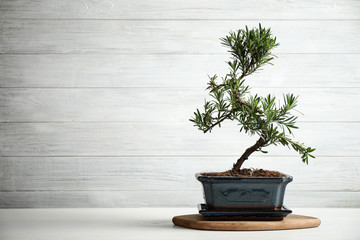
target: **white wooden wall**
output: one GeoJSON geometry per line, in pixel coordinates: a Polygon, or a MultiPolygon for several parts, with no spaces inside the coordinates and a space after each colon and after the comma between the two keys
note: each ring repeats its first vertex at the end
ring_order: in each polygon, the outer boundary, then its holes
{"type": "Polygon", "coordinates": [[[300,95],[299,110],[305,114],[299,118],[300,131],[296,131],[296,137],[317,149],[315,160],[311,160],[309,166],[304,165],[297,154],[282,147],[270,148],[268,155],[255,155],[245,166],[280,170],[294,176],[294,182],[289,185],[285,201],[288,207],[360,207],[360,105],[359,100],[360,78],[360,0],[321,0],[313,1],[219,0],[215,1],[171,0],[138,1],[132,0],[32,0],[0,0],[0,207],[137,207],[160,206],[194,206],[202,201],[201,185],[194,178],[195,172],[207,170],[225,170],[231,167],[233,162],[255,139],[238,133],[233,124],[225,124],[224,128],[205,135],[194,128],[188,120],[195,108],[202,106],[208,74],[222,75],[228,71],[224,62],[229,56],[218,41],[231,29],[235,30],[246,25],[255,26],[260,22],[273,30],[281,45],[275,52],[278,56],[273,66],[267,66],[263,71],[248,78],[249,84],[253,86],[253,92],[281,94],[286,91],[300,95]]]}

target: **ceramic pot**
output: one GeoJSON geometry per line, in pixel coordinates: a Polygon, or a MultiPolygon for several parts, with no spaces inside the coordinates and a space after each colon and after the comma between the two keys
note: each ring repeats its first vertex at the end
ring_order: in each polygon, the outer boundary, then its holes
{"type": "Polygon", "coordinates": [[[250,209],[248,208],[268,210],[279,209],[282,209],[285,191],[286,185],[294,179],[290,176],[269,178],[270,177],[236,177],[214,176],[204,176],[197,172],[196,177],[202,184],[203,188],[204,198],[208,209],[250,209]]]}

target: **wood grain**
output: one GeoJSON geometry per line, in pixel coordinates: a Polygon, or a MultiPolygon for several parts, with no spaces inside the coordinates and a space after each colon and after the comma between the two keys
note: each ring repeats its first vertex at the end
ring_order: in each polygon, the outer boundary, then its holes
{"type": "MultiPolygon", "coordinates": [[[[200,184],[194,177],[195,173],[207,171],[223,171],[231,168],[238,156],[209,157],[3,157],[0,162],[0,191],[124,191],[171,191],[175,189],[182,191],[194,191],[200,189],[200,184]]],[[[309,166],[301,162],[300,156],[296,157],[285,156],[279,157],[262,155],[252,157],[245,163],[244,167],[261,168],[280,171],[293,176],[294,181],[287,186],[287,190],[300,191],[359,191],[360,171],[360,163],[357,157],[319,157],[310,160],[309,166]]]]}
{"type": "MultiPolygon", "coordinates": [[[[202,89],[172,88],[138,89],[140,88],[96,89],[10,89],[0,89],[0,122],[86,122],[141,121],[164,121],[187,122],[197,108],[202,108],[204,98],[209,99],[208,95],[202,89]]],[[[358,89],[346,88],[335,89],[301,88],[260,89],[253,88],[251,92],[264,96],[271,94],[278,97],[279,101],[283,101],[283,94],[292,93],[300,96],[297,110],[304,115],[295,112],[299,117],[299,121],[321,121],[325,122],[348,121],[360,121],[360,112],[354,113],[354,109],[360,109],[358,98],[358,89]],[[337,109],[337,114],[334,114],[334,109],[337,109]],[[316,94],[317,100],[312,99],[316,94]]]]}
{"type": "Polygon", "coordinates": [[[172,207],[194,206],[202,201],[201,189],[192,175],[197,171],[229,168],[236,156],[256,139],[233,133],[238,129],[231,124],[226,124],[209,135],[205,135],[193,128],[187,120],[195,108],[201,106],[208,74],[224,75],[228,70],[224,63],[228,58],[226,51],[218,42],[228,31],[260,23],[271,28],[281,44],[275,52],[279,57],[273,66],[264,67],[264,71],[249,78],[249,85],[254,87],[253,91],[281,93],[290,91],[301,95],[299,109],[306,116],[300,116],[300,131],[295,132],[295,137],[316,148],[317,159],[312,160],[309,166],[302,164],[297,154],[282,147],[270,148],[268,156],[256,154],[247,166],[281,170],[295,176],[295,181],[289,185],[285,202],[287,206],[320,207],[360,207],[359,174],[359,105],[358,101],[360,48],[360,2],[353,0],[284,1],[278,0],[268,2],[261,0],[189,1],[86,0],[78,1],[69,0],[49,1],[1,0],[0,5],[0,124],[0,207],[172,207]],[[210,169],[203,169],[210,157],[212,161],[210,169]]]}
{"type": "Polygon", "coordinates": [[[260,0],[244,0],[240,1],[232,0],[220,1],[222,0],[209,1],[203,0],[193,1],[189,0],[175,1],[161,0],[151,1],[129,0],[100,0],[94,1],[90,0],[76,1],[72,0],[50,1],[3,0],[0,3],[0,18],[7,18],[66,19],[165,19],[260,19],[359,19],[359,2],[355,0],[342,0],[294,1],[284,1],[278,0],[269,2],[260,0]]]}
{"type": "MultiPolygon", "coordinates": [[[[219,43],[219,38],[225,36],[230,29],[235,30],[246,26],[253,27],[258,25],[259,21],[250,20],[242,21],[196,21],[192,20],[182,21],[140,21],[118,20],[80,20],[76,21],[66,20],[49,20],[45,21],[37,20],[0,20],[2,28],[1,35],[2,41],[0,46],[1,53],[133,53],[180,53],[184,54],[195,53],[225,53],[226,51],[219,43]]],[[[261,23],[266,27],[271,26],[273,33],[281,44],[275,52],[283,53],[360,53],[360,32],[360,21],[354,21],[350,24],[346,21],[285,21],[265,20],[261,23]]]]}
{"type": "MultiPolygon", "coordinates": [[[[0,123],[0,150],[3,156],[130,156],[149,156],[153,155],[180,156],[192,156],[238,155],[246,147],[256,141],[256,136],[250,137],[241,134],[234,134],[234,131],[238,131],[238,127],[233,124],[223,124],[221,131],[215,130],[210,134],[205,134],[195,129],[191,123],[147,122],[129,122],[117,123],[0,123]]],[[[306,122],[298,124],[302,131],[295,132],[296,138],[317,149],[317,156],[359,156],[359,148],[360,140],[355,133],[360,131],[360,123],[340,123],[306,122]]],[[[272,155],[290,155],[297,156],[297,154],[284,147],[271,146],[267,148],[272,155]]]]}
{"type": "MultiPolygon", "coordinates": [[[[14,54],[0,54],[0,71],[2,75],[0,79],[0,87],[84,87],[127,87],[142,88],[146,87],[189,88],[205,88],[208,74],[223,76],[228,72],[228,67],[225,61],[229,59],[229,54],[188,54],[92,54],[14,54]]],[[[356,54],[279,54],[277,59],[273,60],[274,66],[265,66],[263,71],[249,77],[248,84],[254,87],[360,87],[360,70],[358,66],[360,55],[356,54]]]]}

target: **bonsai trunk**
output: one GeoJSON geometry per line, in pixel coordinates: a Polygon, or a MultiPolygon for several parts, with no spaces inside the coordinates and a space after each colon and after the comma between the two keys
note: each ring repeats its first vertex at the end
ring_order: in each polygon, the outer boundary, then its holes
{"type": "Polygon", "coordinates": [[[246,150],[233,166],[232,171],[235,171],[240,170],[243,164],[253,152],[257,151],[257,150],[265,145],[265,140],[267,136],[267,131],[265,130],[263,130],[261,135],[260,137],[255,144],[247,149],[246,150]]]}

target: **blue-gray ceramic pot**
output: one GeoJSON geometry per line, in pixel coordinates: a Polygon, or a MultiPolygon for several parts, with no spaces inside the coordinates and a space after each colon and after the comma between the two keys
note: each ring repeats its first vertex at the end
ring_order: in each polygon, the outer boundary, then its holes
{"type": "Polygon", "coordinates": [[[208,209],[230,209],[228,208],[237,209],[251,208],[258,209],[279,209],[282,207],[283,203],[286,185],[294,179],[288,175],[284,177],[237,177],[215,176],[205,176],[198,173],[195,176],[203,185],[204,198],[207,205],[208,209]]]}

